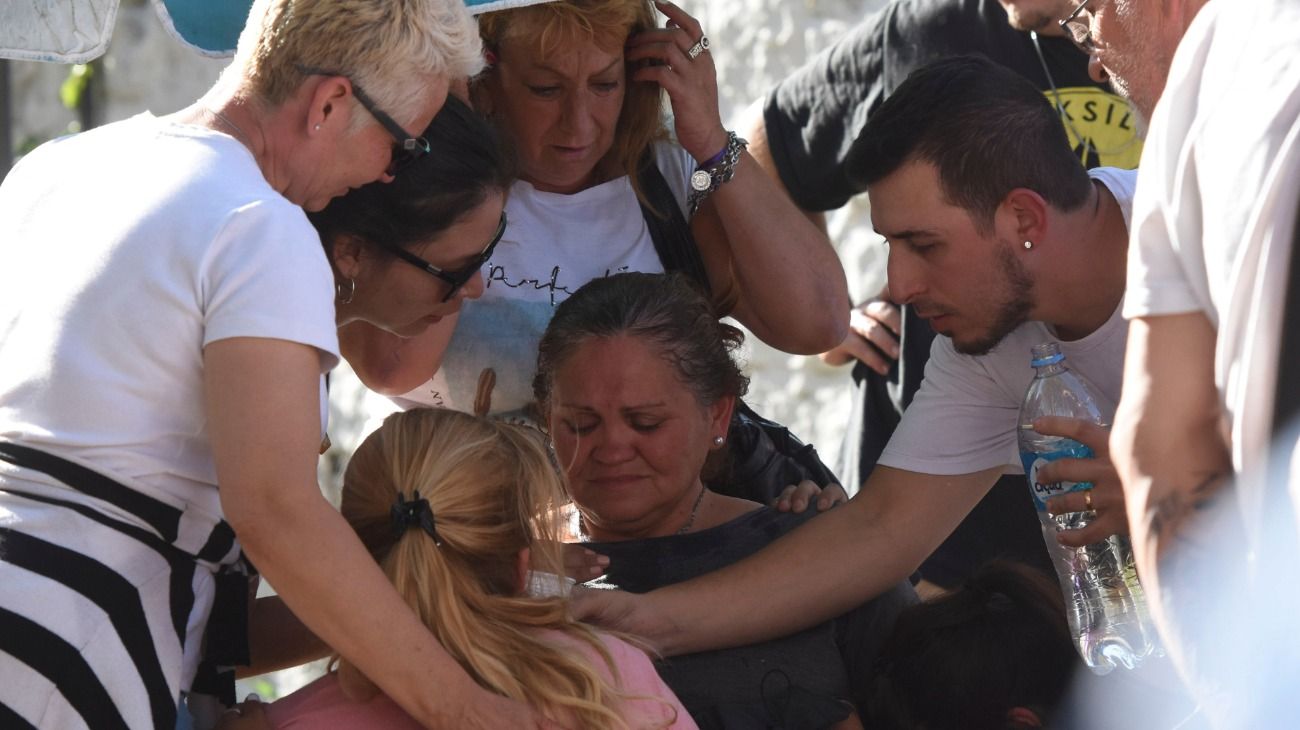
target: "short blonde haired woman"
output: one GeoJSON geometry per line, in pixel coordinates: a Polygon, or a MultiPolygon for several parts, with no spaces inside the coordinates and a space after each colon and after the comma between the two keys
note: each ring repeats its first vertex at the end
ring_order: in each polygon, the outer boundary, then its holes
{"type": "Polygon", "coordinates": [[[316,485],[316,464],[324,423],[322,375],[338,361],[334,276],[303,209],[318,210],[346,190],[391,177],[403,163],[428,152],[428,143],[408,130],[423,130],[443,103],[448,85],[481,66],[477,30],[459,0],[256,0],[231,67],[204,98],[171,116],[142,115],[41,146],[20,161],[0,190],[0,427],[0,726],[173,728],[180,697],[193,686],[202,652],[221,666],[242,660],[238,639],[219,641],[216,619],[242,616],[241,562],[245,553],[311,631],[359,666],[415,717],[430,727],[531,727],[540,722],[524,707],[481,689],[453,662],[397,595],[316,485]]]}
{"type": "MultiPolygon", "coordinates": [[[[534,434],[513,426],[449,410],[417,409],[391,416],[357,450],[346,471],[340,510],[393,585],[456,660],[486,689],[529,704],[567,726],[598,730],[608,728],[695,728],[695,724],[659,678],[646,654],[621,640],[572,620],[564,597],[528,595],[529,565],[554,577],[562,568],[556,508],[566,500],[559,479],[534,434]]],[[[266,708],[267,718],[275,728],[418,728],[418,724],[384,696],[363,704],[346,699],[337,674],[330,674],[266,708]]]]}

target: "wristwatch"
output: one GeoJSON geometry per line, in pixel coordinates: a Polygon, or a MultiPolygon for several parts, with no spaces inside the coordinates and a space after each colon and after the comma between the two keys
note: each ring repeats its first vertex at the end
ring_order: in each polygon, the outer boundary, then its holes
{"type": "Polygon", "coordinates": [[[712,191],[733,178],[735,171],[735,166],[748,143],[733,132],[727,131],[727,146],[716,156],[704,162],[689,178],[690,191],[688,197],[689,212],[693,216],[702,202],[712,191]]]}
{"type": "Polygon", "coordinates": [[[713,177],[709,170],[701,169],[696,169],[690,177],[690,185],[693,190],[701,193],[705,193],[709,192],[713,181],[713,177]]]}

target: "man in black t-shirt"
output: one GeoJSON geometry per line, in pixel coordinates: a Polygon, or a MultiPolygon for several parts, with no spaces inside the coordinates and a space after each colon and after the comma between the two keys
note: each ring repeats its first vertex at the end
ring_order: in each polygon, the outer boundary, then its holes
{"type": "MultiPolygon", "coordinates": [[[[813,216],[841,206],[862,191],[850,182],[846,161],[869,116],[914,69],[946,56],[980,53],[1034,82],[1060,112],[1069,140],[1084,166],[1136,167],[1142,148],[1128,103],[1089,76],[1088,59],[1062,32],[1057,21],[1072,12],[1075,0],[898,0],[870,16],[778,85],[763,100],[762,115],[748,135],[752,155],[782,183],[795,202],[813,216]]],[[[859,359],[852,373],[857,386],[838,471],[851,493],[864,482],[920,384],[934,331],[910,312],[877,302],[865,304],[852,317],[853,328],[844,344],[822,357],[832,365],[859,359]]],[[[985,560],[1002,555],[1051,570],[1023,476],[1004,477],[954,533],[922,566],[922,577],[943,587],[953,586],[985,560]]]]}

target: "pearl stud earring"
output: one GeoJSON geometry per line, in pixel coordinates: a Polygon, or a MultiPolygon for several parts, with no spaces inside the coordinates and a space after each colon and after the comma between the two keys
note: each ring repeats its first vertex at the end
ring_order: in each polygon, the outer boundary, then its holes
{"type": "Polygon", "coordinates": [[[1024,249],[1028,250],[1032,249],[1033,245],[1032,241],[1027,240],[1023,242],[1024,249]]]}

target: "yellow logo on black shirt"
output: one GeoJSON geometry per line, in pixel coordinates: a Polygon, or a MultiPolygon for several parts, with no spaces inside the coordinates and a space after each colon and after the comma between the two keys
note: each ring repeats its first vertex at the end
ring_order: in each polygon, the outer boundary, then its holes
{"type": "MultiPolygon", "coordinates": [[[[1071,145],[1085,167],[1109,166],[1131,169],[1138,167],[1143,142],[1137,137],[1137,120],[1126,100],[1119,96],[1095,87],[1066,87],[1058,90],[1063,122],[1071,145]]],[[[1045,94],[1055,107],[1057,99],[1049,89],[1045,94]]]]}

